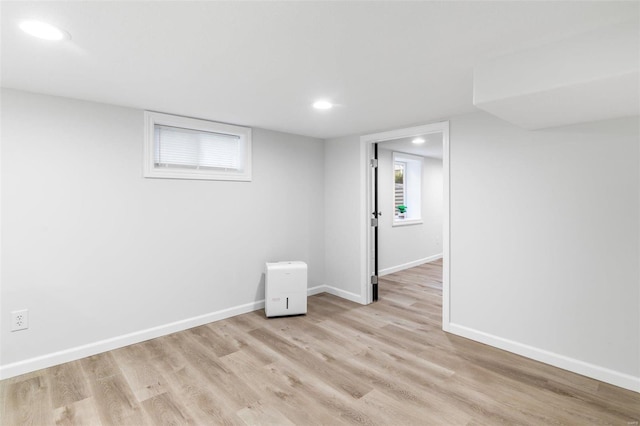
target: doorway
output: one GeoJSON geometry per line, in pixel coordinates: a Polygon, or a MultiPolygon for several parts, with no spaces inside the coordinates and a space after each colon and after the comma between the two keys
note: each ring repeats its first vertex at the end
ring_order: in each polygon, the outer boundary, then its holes
{"type": "Polygon", "coordinates": [[[362,292],[368,304],[378,299],[378,276],[442,257],[443,329],[447,330],[449,321],[449,232],[449,122],[436,123],[363,136],[361,138],[362,150],[367,167],[366,174],[365,226],[363,242],[367,255],[363,262],[363,270],[367,270],[366,281],[362,283],[362,292]],[[441,166],[441,194],[442,200],[441,219],[441,233],[433,229],[433,212],[428,211],[429,206],[420,199],[422,192],[415,187],[427,182],[420,175],[429,169],[423,166],[424,161],[435,164],[435,158],[441,166]],[[417,249],[404,255],[398,250],[394,251],[389,245],[398,244],[400,240],[394,242],[389,236],[410,235],[412,231],[425,231],[429,233],[406,243],[417,249]],[[429,248],[421,247],[420,253],[426,253],[422,258],[410,260],[419,251],[415,246],[429,244],[429,248]],[[386,239],[384,250],[380,250],[379,242],[381,237],[386,239]],[[389,252],[393,254],[393,259],[389,260],[389,252]]]}

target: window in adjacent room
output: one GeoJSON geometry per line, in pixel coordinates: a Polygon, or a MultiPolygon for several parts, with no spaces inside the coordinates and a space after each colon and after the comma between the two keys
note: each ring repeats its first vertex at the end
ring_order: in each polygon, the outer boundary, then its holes
{"type": "Polygon", "coordinates": [[[243,127],[190,118],[152,112],[145,112],[145,155],[144,176],[150,178],[193,179],[251,181],[251,129],[243,127]]]}
{"type": "Polygon", "coordinates": [[[422,179],[423,157],[397,152],[393,152],[394,182],[394,225],[404,225],[417,223],[421,223],[422,189],[422,179]]]}
{"type": "Polygon", "coordinates": [[[394,162],[394,196],[395,218],[404,218],[406,207],[405,175],[406,163],[398,161],[394,162]]]}

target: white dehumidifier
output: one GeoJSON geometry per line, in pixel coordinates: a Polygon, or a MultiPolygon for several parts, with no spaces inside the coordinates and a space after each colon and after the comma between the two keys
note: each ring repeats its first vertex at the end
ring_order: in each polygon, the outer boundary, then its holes
{"type": "Polygon", "coordinates": [[[293,315],[306,314],[307,310],[307,266],[305,262],[295,261],[285,262],[267,262],[265,274],[265,312],[267,317],[271,317],[293,315]]]}

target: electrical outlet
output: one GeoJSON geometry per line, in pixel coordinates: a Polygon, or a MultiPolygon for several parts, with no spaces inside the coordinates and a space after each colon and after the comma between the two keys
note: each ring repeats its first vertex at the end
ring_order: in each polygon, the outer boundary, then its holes
{"type": "Polygon", "coordinates": [[[12,323],[11,331],[17,331],[21,330],[28,329],[28,309],[13,311],[11,315],[12,315],[12,323]]]}

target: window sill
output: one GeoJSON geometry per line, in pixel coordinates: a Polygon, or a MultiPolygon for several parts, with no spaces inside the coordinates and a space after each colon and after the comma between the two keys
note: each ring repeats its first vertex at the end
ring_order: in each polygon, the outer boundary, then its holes
{"type": "Polygon", "coordinates": [[[190,169],[166,169],[150,166],[144,173],[144,178],[177,179],[200,180],[233,181],[250,181],[252,180],[250,172],[223,172],[201,171],[190,169]]]}
{"type": "Polygon", "coordinates": [[[403,226],[418,225],[423,223],[424,222],[420,219],[394,219],[392,227],[403,226]]]}

